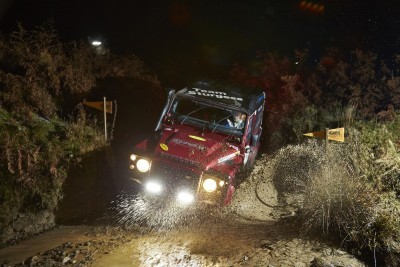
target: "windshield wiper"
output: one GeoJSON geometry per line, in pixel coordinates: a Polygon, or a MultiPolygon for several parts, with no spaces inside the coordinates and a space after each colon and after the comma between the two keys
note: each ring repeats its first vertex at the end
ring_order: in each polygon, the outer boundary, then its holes
{"type": "Polygon", "coordinates": [[[188,113],[185,117],[181,122],[182,125],[186,119],[192,114],[200,110],[205,108],[206,107],[201,107],[197,109],[188,113]]]}
{"type": "Polygon", "coordinates": [[[216,125],[213,129],[212,132],[216,131],[215,130],[219,125],[219,123],[226,119],[227,119],[232,115],[229,115],[223,118],[217,122],[216,121],[216,125]]]}

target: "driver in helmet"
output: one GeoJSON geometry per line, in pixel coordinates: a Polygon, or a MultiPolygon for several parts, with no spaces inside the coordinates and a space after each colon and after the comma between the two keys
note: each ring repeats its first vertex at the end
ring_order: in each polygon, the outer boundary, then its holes
{"type": "Polygon", "coordinates": [[[233,113],[232,111],[233,122],[231,119],[227,119],[228,123],[230,127],[233,127],[240,130],[244,128],[246,116],[244,113],[238,111],[234,111],[233,113]]]}

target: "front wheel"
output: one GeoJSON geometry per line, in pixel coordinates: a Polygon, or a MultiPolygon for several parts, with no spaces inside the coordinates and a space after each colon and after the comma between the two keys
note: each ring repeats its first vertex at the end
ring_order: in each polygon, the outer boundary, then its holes
{"type": "Polygon", "coordinates": [[[257,155],[257,152],[254,151],[254,149],[249,149],[248,156],[247,154],[247,159],[246,159],[244,164],[244,168],[246,171],[250,171],[253,167],[255,163],[257,155]]]}
{"type": "Polygon", "coordinates": [[[233,185],[229,185],[228,189],[227,190],[226,196],[223,202],[223,205],[226,206],[230,204],[232,200],[234,194],[235,188],[233,185]]]}

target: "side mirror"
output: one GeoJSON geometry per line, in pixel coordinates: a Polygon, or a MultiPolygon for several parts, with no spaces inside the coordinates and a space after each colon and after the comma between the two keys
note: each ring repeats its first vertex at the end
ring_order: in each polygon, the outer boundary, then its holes
{"type": "Polygon", "coordinates": [[[168,89],[167,101],[162,112],[158,122],[155,128],[155,130],[156,132],[160,130],[162,122],[163,119],[166,114],[167,111],[172,101],[173,96],[175,92],[175,90],[173,89],[168,89]]]}

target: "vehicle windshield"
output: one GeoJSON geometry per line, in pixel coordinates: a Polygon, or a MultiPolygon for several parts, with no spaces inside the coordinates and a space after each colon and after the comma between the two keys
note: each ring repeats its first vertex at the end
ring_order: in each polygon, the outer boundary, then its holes
{"type": "Polygon", "coordinates": [[[246,119],[246,114],[238,111],[225,109],[221,107],[215,106],[199,101],[177,97],[171,106],[170,113],[173,119],[183,124],[186,124],[202,128],[206,128],[214,132],[218,132],[238,137],[242,137],[243,135],[246,119]]]}

